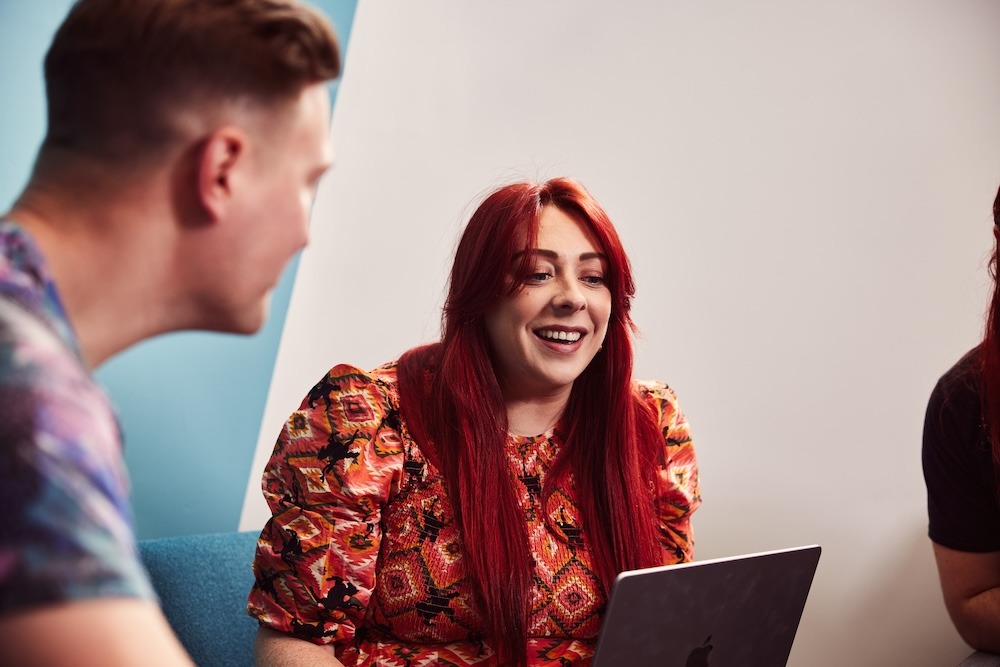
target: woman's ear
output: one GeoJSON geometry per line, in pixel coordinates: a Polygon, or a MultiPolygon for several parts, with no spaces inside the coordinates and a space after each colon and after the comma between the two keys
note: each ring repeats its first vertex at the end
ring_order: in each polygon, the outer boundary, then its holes
{"type": "Polygon", "coordinates": [[[247,147],[247,138],[243,131],[236,127],[228,126],[215,130],[204,142],[198,155],[197,200],[213,222],[223,219],[232,200],[237,178],[237,169],[245,158],[247,147]]]}

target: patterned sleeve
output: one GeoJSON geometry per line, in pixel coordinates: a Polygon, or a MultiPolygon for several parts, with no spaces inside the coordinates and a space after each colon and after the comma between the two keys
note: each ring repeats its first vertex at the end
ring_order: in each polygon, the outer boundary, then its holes
{"type": "Polygon", "coordinates": [[[653,409],[658,421],[664,440],[663,458],[659,466],[660,479],[658,505],[662,546],[665,554],[665,564],[691,561],[694,557],[694,543],[690,517],[701,503],[698,467],[688,422],[679,406],[676,395],[671,388],[660,382],[642,382],[640,386],[640,393],[653,409]]]}
{"type": "Polygon", "coordinates": [[[351,642],[362,624],[375,582],[375,565],[381,537],[380,522],[382,508],[397,491],[403,473],[398,414],[390,401],[388,384],[350,366],[336,366],[311,390],[283,427],[263,476],[263,491],[272,512],[258,542],[254,568],[256,581],[249,598],[248,612],[268,627],[320,644],[337,643],[337,655],[351,642]]]}

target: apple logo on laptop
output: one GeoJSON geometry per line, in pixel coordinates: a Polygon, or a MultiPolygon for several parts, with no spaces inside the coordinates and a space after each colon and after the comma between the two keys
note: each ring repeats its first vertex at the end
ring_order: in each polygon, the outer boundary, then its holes
{"type": "Polygon", "coordinates": [[[708,667],[709,663],[709,654],[713,648],[713,645],[709,643],[711,639],[711,634],[704,640],[703,644],[693,649],[688,656],[686,663],[686,667],[708,667]]]}

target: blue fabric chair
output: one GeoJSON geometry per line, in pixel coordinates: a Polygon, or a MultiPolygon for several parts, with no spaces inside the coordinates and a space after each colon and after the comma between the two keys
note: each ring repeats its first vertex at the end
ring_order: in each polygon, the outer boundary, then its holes
{"type": "Polygon", "coordinates": [[[195,663],[204,667],[247,667],[253,664],[253,641],[258,623],[245,612],[247,596],[254,582],[251,566],[258,532],[234,532],[230,533],[186,536],[140,541],[139,551],[160,599],[165,616],[195,663]]]}

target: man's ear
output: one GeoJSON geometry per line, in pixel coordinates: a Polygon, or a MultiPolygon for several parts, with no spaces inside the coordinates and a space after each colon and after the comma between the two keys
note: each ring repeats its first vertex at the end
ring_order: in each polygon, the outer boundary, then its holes
{"type": "Polygon", "coordinates": [[[218,129],[211,133],[203,144],[198,159],[198,168],[197,181],[199,202],[212,221],[217,221],[223,218],[231,202],[239,174],[238,168],[245,162],[248,144],[246,134],[237,127],[227,126],[218,129]]]}

